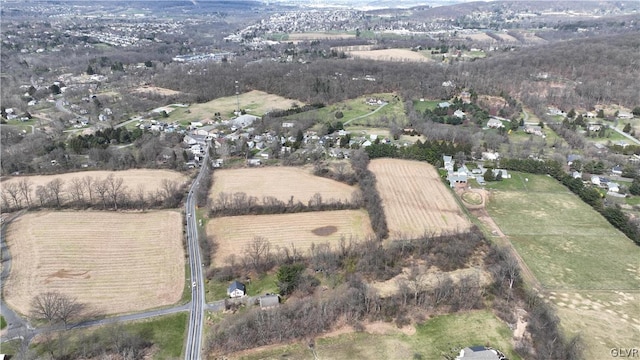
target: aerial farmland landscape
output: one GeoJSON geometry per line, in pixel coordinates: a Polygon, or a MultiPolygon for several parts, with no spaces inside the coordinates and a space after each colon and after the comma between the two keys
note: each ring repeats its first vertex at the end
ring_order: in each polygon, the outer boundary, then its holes
{"type": "Polygon", "coordinates": [[[529,1],[405,0],[397,2],[356,0],[298,1],[88,1],[0,0],[0,360],[258,359],[593,360],[640,357],[640,69],[640,4],[636,1],[529,1]]]}

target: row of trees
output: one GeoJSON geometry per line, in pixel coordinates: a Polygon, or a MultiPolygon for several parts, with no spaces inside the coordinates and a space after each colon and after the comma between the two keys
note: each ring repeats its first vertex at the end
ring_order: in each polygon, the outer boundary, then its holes
{"type": "Polygon", "coordinates": [[[183,195],[183,186],[177,182],[166,179],[161,180],[161,188],[147,192],[143,185],[139,185],[136,189],[130,190],[124,183],[124,179],[111,174],[105,178],[101,179],[90,176],[71,178],[68,182],[60,178],[55,178],[43,185],[34,186],[33,182],[28,177],[24,177],[17,181],[8,181],[4,183],[0,192],[0,200],[3,208],[9,211],[13,211],[25,208],[59,208],[64,207],[85,208],[99,206],[103,209],[139,208],[143,210],[150,207],[161,207],[172,208],[177,206],[182,201],[183,195]]]}
{"type": "Polygon", "coordinates": [[[406,147],[397,147],[396,145],[377,142],[369,146],[365,150],[370,158],[375,158],[386,157],[408,159],[413,160],[426,161],[439,167],[442,163],[442,156],[457,154],[461,153],[467,155],[471,154],[471,145],[464,143],[454,143],[443,141],[425,141],[424,143],[419,140],[415,143],[406,147]]]}
{"type": "Polygon", "coordinates": [[[335,199],[324,200],[319,192],[315,194],[305,203],[299,201],[295,202],[293,196],[286,202],[279,199],[273,196],[264,196],[261,200],[254,196],[250,196],[243,192],[238,192],[233,194],[222,192],[212,201],[210,212],[210,216],[216,217],[221,216],[255,215],[293,213],[315,211],[329,211],[334,210],[357,209],[363,206],[363,200],[361,195],[358,191],[353,193],[350,201],[335,200],[335,199]]]}
{"type": "Polygon", "coordinates": [[[354,171],[362,193],[363,204],[369,215],[373,231],[379,240],[386,238],[388,235],[388,228],[382,204],[382,200],[376,188],[376,181],[375,176],[372,172],[368,170],[369,158],[368,154],[363,151],[359,150],[353,152],[351,159],[351,165],[354,171]]]}

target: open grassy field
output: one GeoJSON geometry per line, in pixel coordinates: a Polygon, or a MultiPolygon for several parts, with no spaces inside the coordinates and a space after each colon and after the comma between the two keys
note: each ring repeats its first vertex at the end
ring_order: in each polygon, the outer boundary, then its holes
{"type": "Polygon", "coordinates": [[[402,124],[406,118],[402,101],[399,97],[392,93],[376,93],[362,96],[354,99],[347,100],[327,106],[323,108],[285,117],[283,119],[294,121],[298,119],[312,119],[321,125],[327,122],[335,123],[339,121],[346,125],[355,126],[389,126],[388,119],[395,118],[402,124]],[[370,105],[366,103],[367,99],[381,99],[387,103],[384,107],[380,108],[380,105],[370,105]],[[339,111],[343,113],[343,117],[339,119],[334,115],[339,111]]]}
{"type": "Polygon", "coordinates": [[[11,272],[4,286],[4,300],[13,308],[24,315],[28,313],[31,299],[38,294],[49,291],[57,291],[77,298],[79,302],[87,304],[94,310],[102,314],[126,313],[170,305],[180,300],[183,292],[185,263],[182,241],[182,215],[176,211],[156,211],[143,213],[83,212],[66,211],[28,213],[13,221],[7,229],[7,242],[12,259],[11,272]]]}
{"type": "Polygon", "coordinates": [[[288,109],[294,104],[301,106],[306,104],[297,100],[290,99],[256,90],[253,90],[248,92],[239,94],[237,98],[233,96],[218,98],[205,103],[193,104],[186,108],[175,109],[169,116],[167,122],[178,121],[182,123],[188,123],[194,121],[204,121],[214,119],[214,113],[219,112],[223,119],[229,119],[235,117],[234,112],[237,108],[237,104],[249,114],[257,116],[261,116],[268,112],[273,110],[288,109]]]}
{"type": "Polygon", "coordinates": [[[274,197],[286,203],[293,197],[294,203],[299,201],[305,204],[318,192],[325,203],[332,199],[344,202],[350,201],[354,193],[359,191],[357,187],[326,178],[314,176],[309,169],[294,167],[265,167],[263,168],[247,168],[215,170],[213,184],[210,191],[210,198],[215,202],[221,193],[231,194],[243,192],[250,196],[257,197],[260,203],[265,196],[274,197]]]}
{"type": "Polygon", "coordinates": [[[586,344],[587,359],[602,359],[608,356],[611,347],[635,347],[640,339],[640,260],[640,248],[609,224],[604,218],[555,180],[548,176],[513,173],[511,179],[487,185],[495,189],[492,193],[487,208],[491,216],[506,235],[545,289],[543,293],[545,299],[556,304],[563,328],[570,334],[581,334],[586,344]]]}
{"type": "MultiPolygon", "coordinates": [[[[55,179],[60,179],[63,183],[62,197],[66,199],[70,199],[70,190],[74,181],[82,181],[89,176],[93,181],[106,179],[109,175],[113,175],[116,179],[123,178],[123,184],[128,191],[132,192],[142,188],[146,194],[153,193],[162,189],[162,181],[165,179],[177,182],[180,186],[189,180],[187,176],[179,172],[167,170],[145,169],[132,169],[122,171],[93,171],[73,172],[60,174],[50,175],[18,176],[4,178],[1,185],[4,187],[11,183],[17,184],[24,179],[28,179],[32,186],[31,191],[31,197],[35,203],[37,201],[36,190],[38,186],[43,186],[55,179]]],[[[85,189],[85,195],[88,200],[88,193],[85,189]]],[[[94,200],[98,196],[94,193],[94,200]]]]}
{"type": "Polygon", "coordinates": [[[424,113],[424,111],[428,109],[430,110],[434,110],[440,102],[443,102],[440,100],[426,100],[425,98],[425,101],[414,100],[413,103],[414,109],[419,112],[424,113]]]}
{"type": "Polygon", "coordinates": [[[418,52],[412,51],[409,49],[380,49],[382,50],[359,51],[349,51],[347,54],[355,58],[383,61],[406,62],[431,62],[432,60],[418,52]]]}
{"type": "Polygon", "coordinates": [[[404,237],[416,238],[427,233],[439,234],[445,232],[454,232],[466,230],[470,227],[470,223],[459,207],[453,195],[443,183],[434,167],[426,162],[422,162],[394,159],[375,159],[370,162],[369,167],[376,177],[376,186],[381,196],[391,240],[404,237]]]}
{"type": "MultiPolygon", "coordinates": [[[[450,350],[476,345],[488,345],[502,351],[512,360],[520,359],[514,352],[512,341],[513,332],[489,311],[474,311],[435,317],[418,326],[412,331],[406,328],[398,329],[394,324],[382,323],[366,324],[364,332],[354,332],[347,329],[338,335],[330,335],[316,340],[316,352],[319,359],[329,358],[337,360],[368,359],[386,359],[390,360],[401,359],[444,359],[443,354],[457,356],[450,350]]],[[[261,359],[307,359],[314,358],[306,344],[298,343],[261,350],[253,350],[230,357],[236,359],[256,360],[261,359]]]]}
{"type": "Polygon", "coordinates": [[[236,259],[246,252],[245,250],[255,237],[263,237],[269,242],[271,251],[277,251],[278,247],[282,248],[294,245],[296,249],[305,254],[312,244],[330,243],[337,246],[341,238],[362,240],[373,235],[368,215],[364,210],[343,210],[339,211],[329,211],[271,215],[252,215],[214,218],[208,222],[207,233],[209,237],[214,237],[218,245],[213,256],[213,266],[223,266],[230,255],[235,255],[236,259]]]}
{"type": "Polygon", "coordinates": [[[512,243],[544,286],[553,289],[640,289],[639,269],[640,248],[609,224],[604,218],[558,182],[547,176],[516,173],[512,173],[512,178],[489,185],[500,190],[492,192],[488,205],[488,211],[504,233],[511,238],[512,243]]]}

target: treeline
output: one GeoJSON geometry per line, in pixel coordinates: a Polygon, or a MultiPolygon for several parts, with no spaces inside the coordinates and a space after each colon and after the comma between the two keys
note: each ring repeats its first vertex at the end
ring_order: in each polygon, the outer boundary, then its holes
{"type": "Polygon", "coordinates": [[[399,158],[413,160],[425,161],[439,167],[442,163],[442,156],[447,155],[451,156],[460,152],[467,155],[471,154],[472,146],[466,143],[455,143],[444,141],[425,141],[424,143],[417,139],[416,143],[406,147],[398,147],[392,144],[381,143],[377,141],[365,149],[369,157],[373,159],[382,157],[399,158]]]}
{"type": "Polygon", "coordinates": [[[302,106],[303,107],[297,106],[292,106],[291,108],[284,110],[275,110],[268,112],[268,116],[272,118],[278,118],[309,111],[319,109],[325,107],[325,104],[321,103],[313,103],[315,104],[310,104],[302,106]]]}
{"type": "MultiPolygon", "coordinates": [[[[333,249],[327,244],[313,245],[307,254],[300,253],[293,247],[270,254],[269,264],[280,264],[278,278],[281,295],[289,294],[287,301],[280,307],[266,311],[254,308],[226,318],[213,326],[207,342],[207,350],[221,355],[254,347],[312,338],[330,330],[341,321],[347,321],[356,330],[362,330],[364,321],[379,321],[394,322],[399,327],[415,322],[424,321],[425,312],[452,313],[491,306],[502,319],[511,325],[517,322],[514,304],[529,312],[529,324],[527,330],[532,334],[533,343],[524,337],[516,344],[516,350],[520,355],[533,359],[580,359],[579,341],[575,339],[567,340],[560,331],[558,319],[548,305],[523,289],[517,260],[507,250],[490,245],[478,229],[474,228],[470,232],[437,236],[428,235],[414,240],[396,241],[384,248],[375,238],[358,243],[344,240],[333,249]],[[471,258],[479,252],[484,254],[484,266],[492,278],[489,284],[483,283],[477,273],[463,275],[455,280],[448,272],[466,267],[471,258]],[[398,292],[382,298],[367,282],[388,280],[401,273],[403,268],[410,268],[409,276],[397,279],[398,292]],[[443,271],[435,274],[435,282],[425,282],[415,261],[423,261],[443,271]],[[333,287],[323,291],[323,296],[310,296],[321,282],[320,275],[333,287]]],[[[215,277],[222,282],[241,277],[244,271],[253,267],[252,249],[264,249],[262,241],[256,241],[257,246],[248,246],[244,260],[216,271],[215,277]]],[[[267,261],[264,255],[259,261],[267,261]]]]}
{"type": "Polygon", "coordinates": [[[319,192],[315,194],[308,200],[306,204],[299,201],[295,202],[293,196],[286,202],[272,196],[264,196],[261,201],[258,197],[250,196],[243,192],[233,193],[233,194],[221,192],[212,202],[209,214],[212,217],[227,216],[250,215],[280,214],[316,211],[326,211],[352,209],[357,209],[363,207],[363,200],[361,195],[356,192],[353,193],[350,201],[335,200],[335,199],[324,200],[319,192]]]}
{"type": "Polygon", "coordinates": [[[364,208],[367,210],[374,233],[379,240],[385,239],[388,235],[388,228],[381,199],[376,187],[376,179],[374,174],[368,170],[369,158],[367,152],[361,151],[356,151],[352,153],[351,161],[351,165],[354,171],[362,192],[362,196],[364,204],[364,208]]]}
{"type": "Polygon", "coordinates": [[[137,128],[131,131],[124,127],[119,128],[109,128],[101,130],[97,130],[94,134],[82,135],[72,138],[68,141],[68,145],[71,150],[78,154],[86,150],[93,148],[98,148],[105,149],[112,144],[127,144],[136,140],[142,136],[143,132],[141,129],[137,128]]]}
{"type": "Polygon", "coordinates": [[[27,177],[23,177],[18,182],[8,181],[4,182],[0,194],[1,207],[6,211],[15,211],[27,208],[55,208],[59,209],[65,207],[79,209],[96,208],[117,210],[122,209],[172,208],[177,207],[183,198],[185,185],[163,178],[160,188],[153,191],[148,191],[141,185],[134,189],[129,189],[124,183],[124,179],[111,174],[102,179],[89,176],[75,177],[67,181],[60,178],[55,178],[43,185],[34,186],[33,182],[27,177]]]}
{"type": "Polygon", "coordinates": [[[582,180],[574,178],[565,172],[562,168],[561,164],[554,160],[540,161],[532,159],[501,159],[500,166],[506,169],[537,174],[546,174],[550,175],[559,181],[608,220],[611,224],[622,232],[638,245],[640,245],[640,230],[635,224],[633,220],[629,217],[617,206],[605,207],[600,192],[596,189],[589,186],[585,186],[582,180]]]}

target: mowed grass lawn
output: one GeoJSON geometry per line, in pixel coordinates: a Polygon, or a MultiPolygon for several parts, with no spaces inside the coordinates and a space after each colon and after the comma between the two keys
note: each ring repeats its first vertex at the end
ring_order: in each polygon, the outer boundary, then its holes
{"type": "MultiPolygon", "coordinates": [[[[407,335],[395,329],[395,324],[384,324],[386,329],[380,329],[382,333],[354,332],[322,338],[316,340],[316,351],[318,358],[323,359],[345,360],[360,359],[444,359],[443,354],[456,355],[451,349],[462,348],[475,345],[488,345],[502,351],[511,359],[521,359],[514,353],[511,339],[513,333],[505,324],[494,316],[491,312],[482,310],[465,313],[459,313],[439,316],[429,320],[422,324],[417,326],[415,334],[407,335]]],[[[294,344],[261,351],[254,351],[230,358],[249,359],[312,359],[313,355],[305,344],[294,344]]]]}
{"type": "Polygon", "coordinates": [[[487,208],[490,214],[504,233],[510,237],[512,243],[544,287],[554,289],[640,289],[638,266],[640,259],[640,248],[610,224],[598,213],[554,179],[547,176],[516,173],[512,173],[512,178],[488,186],[497,190],[492,192],[487,208]]]}
{"type": "MultiPolygon", "coordinates": [[[[281,118],[287,121],[308,118],[313,118],[319,123],[323,124],[327,122],[334,123],[339,122],[352,125],[369,126],[378,124],[382,121],[382,117],[389,119],[394,118],[398,119],[400,123],[404,122],[406,117],[404,113],[403,102],[391,93],[381,93],[377,94],[371,94],[344,101],[315,110],[314,110],[281,118]],[[369,105],[366,103],[367,99],[380,99],[388,103],[384,107],[375,113],[357,120],[358,117],[369,114],[380,107],[380,105],[369,105]],[[342,112],[343,117],[338,119],[335,115],[338,111],[342,112]]],[[[388,126],[388,120],[384,123],[388,126]]]]}

